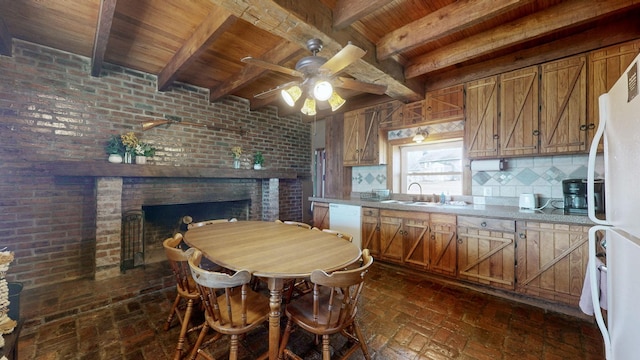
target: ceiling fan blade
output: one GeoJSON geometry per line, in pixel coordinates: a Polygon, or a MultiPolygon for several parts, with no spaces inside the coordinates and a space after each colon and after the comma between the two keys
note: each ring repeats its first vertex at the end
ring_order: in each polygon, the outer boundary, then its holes
{"type": "Polygon", "coordinates": [[[338,77],[335,86],[346,89],[364,92],[380,95],[384,94],[387,89],[387,85],[381,85],[363,82],[349,78],[343,77],[338,77]]]}
{"type": "Polygon", "coordinates": [[[254,95],[254,98],[258,98],[260,99],[268,97],[273,95],[277,93],[281,90],[295,85],[299,85],[299,82],[295,81],[291,82],[290,82],[283,84],[282,84],[276,87],[254,95]]]}
{"type": "Polygon", "coordinates": [[[279,72],[293,76],[299,77],[303,77],[303,73],[299,72],[299,71],[282,66],[262,60],[251,57],[246,57],[241,60],[242,62],[262,67],[270,70],[279,72]]]}
{"type": "Polygon", "coordinates": [[[328,71],[330,75],[338,73],[352,63],[361,58],[366,54],[366,51],[356,46],[349,43],[335,55],[320,67],[320,71],[328,71]]]}

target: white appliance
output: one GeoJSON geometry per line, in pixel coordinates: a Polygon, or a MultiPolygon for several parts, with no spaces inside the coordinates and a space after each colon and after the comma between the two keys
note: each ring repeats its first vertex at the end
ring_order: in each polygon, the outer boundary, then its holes
{"type": "Polygon", "coordinates": [[[640,94],[638,94],[638,68],[640,60],[638,55],[609,92],[599,98],[600,114],[600,123],[590,150],[588,180],[588,199],[594,199],[594,174],[596,150],[600,139],[604,138],[605,206],[606,220],[596,219],[593,201],[588,203],[589,218],[598,225],[590,228],[589,251],[590,260],[588,269],[596,320],[604,339],[607,360],[638,359],[640,352],[640,275],[638,268],[640,261],[640,191],[638,191],[638,182],[640,178],[640,94]],[[596,231],[604,232],[606,241],[606,293],[608,305],[607,322],[605,323],[600,309],[597,261],[596,260],[596,231]]]}
{"type": "Polygon", "coordinates": [[[361,207],[359,206],[342,204],[329,203],[329,223],[330,229],[347,233],[353,236],[353,241],[351,241],[361,249],[361,207]]]}

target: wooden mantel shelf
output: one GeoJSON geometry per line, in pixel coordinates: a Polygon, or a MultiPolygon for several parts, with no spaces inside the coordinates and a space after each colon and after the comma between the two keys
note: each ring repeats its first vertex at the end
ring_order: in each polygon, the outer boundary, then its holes
{"type": "Polygon", "coordinates": [[[296,171],[278,170],[271,170],[267,169],[257,170],[184,166],[121,164],[93,161],[45,161],[43,162],[35,162],[16,164],[15,169],[21,173],[44,176],[78,176],[101,177],[144,177],[167,178],[220,178],[243,179],[264,179],[268,178],[295,179],[299,176],[296,171]]]}

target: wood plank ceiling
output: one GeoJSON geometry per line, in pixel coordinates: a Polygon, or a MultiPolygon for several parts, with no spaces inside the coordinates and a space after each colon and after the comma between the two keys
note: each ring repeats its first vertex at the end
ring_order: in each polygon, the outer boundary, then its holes
{"type": "MultiPolygon", "coordinates": [[[[340,110],[392,99],[408,102],[423,99],[426,91],[587,51],[640,37],[640,0],[423,0],[138,0],[132,1],[118,0],[0,0],[0,55],[12,56],[12,39],[20,39],[88,57],[92,60],[91,75],[100,76],[104,63],[110,63],[157,75],[159,91],[169,90],[176,81],[210,89],[211,102],[232,95],[248,99],[253,109],[277,105],[281,114],[290,114],[297,110],[287,106],[278,95],[258,99],[254,95],[297,79],[287,75],[240,62],[246,55],[294,69],[297,60],[308,55],[306,40],[320,38],[325,45],[319,55],[329,59],[349,42],[367,51],[365,56],[347,67],[340,75],[363,81],[387,86],[386,95],[374,95],[347,89],[338,89],[349,105],[340,110]]],[[[318,116],[329,114],[331,110],[322,110],[318,116]]]]}

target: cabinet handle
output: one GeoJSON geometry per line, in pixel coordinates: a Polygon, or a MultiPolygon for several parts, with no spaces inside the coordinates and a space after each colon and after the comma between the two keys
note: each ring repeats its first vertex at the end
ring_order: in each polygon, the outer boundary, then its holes
{"type": "Polygon", "coordinates": [[[586,131],[587,129],[587,125],[583,124],[581,125],[580,126],[580,131],[586,131]]]}
{"type": "Polygon", "coordinates": [[[432,107],[430,106],[428,106],[427,109],[427,111],[432,111],[432,107]]]}
{"type": "Polygon", "coordinates": [[[590,129],[590,130],[595,128],[595,124],[593,123],[592,123],[588,125],[588,129],[590,129]]]}
{"type": "Polygon", "coordinates": [[[481,226],[482,227],[486,227],[487,225],[486,221],[484,221],[480,224],[481,226]]]}
{"type": "Polygon", "coordinates": [[[432,234],[430,237],[431,240],[435,240],[436,239],[435,235],[432,234]]]}
{"type": "Polygon", "coordinates": [[[519,238],[522,239],[526,239],[526,235],[523,233],[519,233],[519,238]]]}
{"type": "Polygon", "coordinates": [[[497,140],[498,138],[499,140],[499,135],[498,134],[494,134],[493,137],[493,139],[497,140]]]}
{"type": "Polygon", "coordinates": [[[462,244],[465,242],[461,239],[463,238],[458,238],[457,241],[458,244],[462,244]]]}
{"type": "Polygon", "coordinates": [[[539,136],[540,132],[539,130],[535,130],[531,133],[535,136],[539,136]]]}

